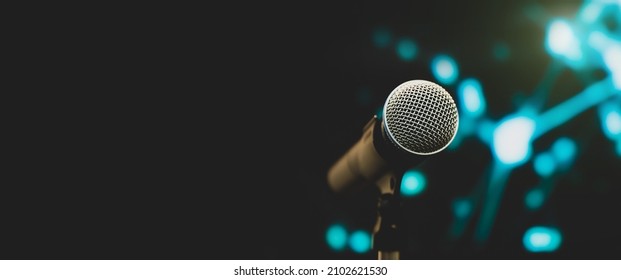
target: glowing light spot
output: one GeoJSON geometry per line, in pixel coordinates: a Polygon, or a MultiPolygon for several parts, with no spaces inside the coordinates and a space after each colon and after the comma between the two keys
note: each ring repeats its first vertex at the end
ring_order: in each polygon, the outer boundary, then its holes
{"type": "Polygon", "coordinates": [[[470,214],[472,209],[472,205],[470,201],[465,199],[462,199],[454,201],[453,206],[453,211],[455,216],[462,219],[468,217],[470,214]]]}
{"type": "Polygon", "coordinates": [[[567,58],[571,60],[576,61],[582,58],[582,54],[580,48],[580,44],[573,31],[570,25],[567,21],[558,19],[553,21],[548,25],[546,43],[546,47],[551,55],[559,56],[567,58]]]}
{"type": "Polygon", "coordinates": [[[583,9],[580,12],[579,16],[581,17],[582,21],[589,23],[593,23],[597,20],[600,15],[602,10],[602,6],[598,3],[595,1],[593,1],[587,5],[585,5],[583,9]]]}
{"type": "Polygon", "coordinates": [[[536,137],[540,136],[552,129],[567,122],[572,118],[589,108],[596,105],[601,102],[614,95],[615,91],[610,90],[610,83],[609,79],[604,79],[590,85],[581,92],[551,108],[537,117],[537,126],[536,137]]]}
{"type": "Polygon", "coordinates": [[[608,112],[605,118],[605,126],[608,134],[610,134],[616,137],[616,136],[621,135],[621,115],[619,112],[613,111],[609,111],[611,112],[608,112]]]}
{"type": "Polygon", "coordinates": [[[433,59],[431,63],[432,73],[437,81],[442,84],[449,85],[455,82],[457,78],[459,73],[457,64],[454,59],[446,55],[438,55],[433,59]]]}
{"type": "Polygon", "coordinates": [[[407,196],[414,196],[419,194],[423,192],[426,186],[426,179],[423,173],[415,170],[410,170],[405,172],[402,179],[401,186],[400,190],[402,195],[407,196]]]}
{"type": "Polygon", "coordinates": [[[343,226],[338,224],[334,224],[329,227],[326,232],[325,238],[327,243],[332,250],[339,251],[344,249],[347,244],[347,231],[343,226]]]}
{"type": "Polygon", "coordinates": [[[464,103],[466,110],[472,113],[474,113],[478,111],[481,107],[481,101],[479,98],[477,89],[470,85],[468,85],[463,89],[464,99],[464,103]]]}
{"type": "Polygon", "coordinates": [[[531,228],[526,231],[523,237],[523,244],[526,249],[531,252],[551,252],[557,250],[561,244],[562,240],[561,233],[557,229],[546,227],[536,226],[531,228]]]}
{"type": "Polygon", "coordinates": [[[617,90],[621,89],[621,45],[613,45],[608,48],[604,51],[603,58],[606,65],[611,73],[612,77],[613,84],[617,90]]]}
{"type": "Polygon", "coordinates": [[[588,37],[587,41],[589,45],[595,49],[599,50],[601,51],[605,49],[610,45],[611,41],[605,34],[599,31],[593,31],[588,37]]]}
{"type": "Polygon", "coordinates": [[[493,123],[489,120],[485,120],[481,122],[480,121],[479,126],[477,131],[477,135],[480,140],[488,145],[491,144],[494,131],[495,127],[496,127],[494,123],[493,123]]]}
{"type": "Polygon", "coordinates": [[[566,137],[561,137],[555,141],[552,145],[552,152],[557,162],[564,164],[570,163],[574,159],[577,149],[576,143],[572,140],[566,137]]]}
{"type": "Polygon", "coordinates": [[[493,148],[494,154],[499,161],[507,165],[516,165],[522,163],[528,159],[531,153],[531,140],[535,127],[535,122],[530,118],[522,116],[518,116],[516,117],[511,117],[500,123],[493,132],[493,148]]]}
{"type": "Polygon", "coordinates": [[[600,116],[602,129],[604,133],[609,139],[614,140],[621,136],[621,103],[615,102],[609,102],[603,104],[598,108],[599,116],[600,116]]]}
{"type": "Polygon", "coordinates": [[[371,248],[371,238],[370,234],[365,231],[361,230],[360,230],[353,232],[350,237],[349,242],[350,247],[354,252],[359,253],[364,253],[370,250],[371,248]]]}
{"type": "Polygon", "coordinates": [[[538,174],[543,177],[547,177],[551,175],[552,175],[556,168],[556,163],[554,158],[551,154],[547,153],[542,153],[535,157],[534,164],[534,168],[537,173],[538,174]]]}
{"type": "Polygon", "coordinates": [[[484,98],[482,89],[481,85],[478,80],[469,78],[463,81],[460,84],[457,91],[459,100],[461,101],[459,104],[461,108],[460,112],[469,113],[473,117],[477,117],[481,115],[485,112],[486,107],[486,103],[484,98]]]}
{"type": "Polygon", "coordinates": [[[388,29],[384,27],[378,27],[376,28],[375,28],[372,34],[372,39],[375,46],[379,48],[385,48],[389,46],[392,40],[392,35],[389,29],[388,29]]]}
{"type": "Polygon", "coordinates": [[[534,233],[530,235],[530,239],[529,240],[532,245],[538,247],[549,246],[547,245],[551,242],[551,238],[549,234],[539,233],[534,233]]]}
{"type": "Polygon", "coordinates": [[[418,48],[416,44],[413,40],[407,38],[403,38],[398,41],[396,45],[396,50],[399,57],[401,59],[405,61],[410,61],[414,60],[418,52],[418,48]]]}
{"type": "Polygon", "coordinates": [[[525,199],[525,204],[527,208],[533,210],[538,209],[543,205],[544,199],[544,194],[542,190],[540,189],[533,189],[526,194],[525,199]]]}

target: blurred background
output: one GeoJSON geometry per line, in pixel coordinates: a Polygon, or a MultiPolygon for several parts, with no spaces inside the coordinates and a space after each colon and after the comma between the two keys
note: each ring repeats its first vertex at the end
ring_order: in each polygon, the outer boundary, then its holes
{"type": "MultiPolygon", "coordinates": [[[[360,138],[363,126],[375,113],[380,116],[383,103],[390,92],[402,82],[415,79],[429,80],[442,85],[456,100],[460,117],[458,134],[450,146],[407,172],[401,185],[407,242],[402,254],[403,259],[450,259],[493,258],[524,259],[555,258],[590,259],[619,258],[621,230],[618,222],[621,174],[621,2],[617,1],[482,1],[363,1],[349,4],[303,5],[289,15],[300,25],[276,36],[283,36],[277,48],[283,67],[272,79],[276,94],[270,124],[276,126],[270,153],[279,155],[275,165],[270,164],[271,176],[257,184],[266,203],[252,204],[265,211],[248,227],[241,227],[239,238],[255,258],[368,259],[377,258],[371,247],[371,232],[376,216],[377,190],[371,187],[348,197],[335,196],[326,186],[325,177],[329,166],[360,138]]],[[[266,68],[274,58],[269,51],[263,64],[266,68]]],[[[286,20],[275,25],[288,25],[286,20]]]]}
{"type": "Polygon", "coordinates": [[[48,24],[37,26],[48,38],[30,47],[46,49],[30,53],[56,59],[49,72],[60,75],[53,83],[42,83],[47,102],[26,102],[37,107],[29,125],[21,125],[19,157],[5,173],[18,176],[0,194],[0,257],[13,259],[377,259],[371,245],[371,231],[376,219],[378,190],[372,185],[351,195],[338,196],[326,184],[327,171],[361,136],[363,126],[380,111],[391,90],[405,81],[420,79],[436,82],[450,93],[458,107],[460,121],[457,136],[449,147],[407,171],[400,186],[407,243],[400,254],[403,259],[620,259],[621,245],[621,2],[617,0],[429,1],[402,0],[364,1],[230,1],[211,5],[110,7],[101,15],[86,12],[60,29],[48,24]],[[64,92],[76,93],[63,100],[64,92]]]}

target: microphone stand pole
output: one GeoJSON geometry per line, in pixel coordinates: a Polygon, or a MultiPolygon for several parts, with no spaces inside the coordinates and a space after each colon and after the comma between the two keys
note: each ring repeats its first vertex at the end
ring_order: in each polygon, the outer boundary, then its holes
{"type": "Polygon", "coordinates": [[[405,170],[390,171],[376,182],[380,191],[380,195],[377,208],[378,208],[376,222],[373,234],[373,249],[377,251],[377,256],[378,260],[396,260],[400,259],[400,252],[405,240],[405,236],[401,227],[402,215],[400,196],[400,189],[401,181],[405,170]]]}

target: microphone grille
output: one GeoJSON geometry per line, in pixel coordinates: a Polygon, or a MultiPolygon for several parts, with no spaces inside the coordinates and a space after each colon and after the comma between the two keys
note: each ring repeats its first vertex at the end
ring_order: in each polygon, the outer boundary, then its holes
{"type": "Polygon", "coordinates": [[[435,83],[423,80],[412,80],[403,83],[395,88],[388,97],[384,106],[384,127],[392,142],[411,153],[425,155],[437,153],[447,147],[452,141],[456,134],[458,127],[458,112],[454,101],[449,93],[443,88],[435,83]]]}

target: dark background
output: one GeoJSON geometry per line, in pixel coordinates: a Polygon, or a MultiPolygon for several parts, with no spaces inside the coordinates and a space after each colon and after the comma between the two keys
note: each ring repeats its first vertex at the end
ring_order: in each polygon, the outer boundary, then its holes
{"type": "MultiPolygon", "coordinates": [[[[463,76],[478,77],[485,87],[489,116],[495,120],[514,110],[514,100],[536,88],[552,59],[543,50],[544,26],[526,16],[523,9],[537,2],[550,14],[572,16],[577,10],[581,1],[478,1],[251,1],[169,7],[165,5],[105,8],[109,13],[84,13],[79,20],[61,24],[67,28],[43,42],[62,50],[63,71],[48,70],[64,78],[54,84],[43,84],[47,97],[37,101],[44,110],[30,121],[27,140],[15,165],[16,183],[7,184],[3,197],[0,257],[7,259],[375,259],[374,253],[331,252],[325,241],[325,229],[335,221],[370,230],[375,218],[376,192],[372,187],[350,197],[335,197],[324,181],[327,170],[360,136],[361,130],[396,85],[411,79],[434,80],[428,65],[433,55],[444,51],[457,59],[463,76]],[[413,62],[400,61],[393,50],[374,47],[371,33],[378,26],[389,27],[396,36],[409,36],[417,40],[420,52],[413,62]],[[500,40],[512,47],[509,60],[500,63],[491,56],[493,43],[500,40]]],[[[468,194],[492,158],[489,149],[477,141],[466,141],[458,151],[440,153],[423,164],[430,178],[436,178],[423,195],[404,201],[404,213],[408,220],[410,246],[402,253],[405,259],[520,259],[525,258],[618,259],[621,246],[619,225],[619,157],[613,154],[612,143],[596,130],[599,124],[594,110],[589,110],[533,144],[544,148],[560,135],[583,135],[574,175],[562,178],[549,202],[536,214],[524,213],[521,205],[526,185],[536,184],[537,177],[527,165],[511,174],[492,233],[485,245],[473,245],[469,235],[449,244],[444,237],[450,220],[450,203],[454,197],[468,194]],[[524,251],[521,240],[524,229],[537,222],[551,222],[563,229],[564,243],[559,251],[549,254],[534,254],[524,251]]],[[[555,85],[549,103],[555,104],[579,91],[583,85],[567,70],[555,85]]]]}

